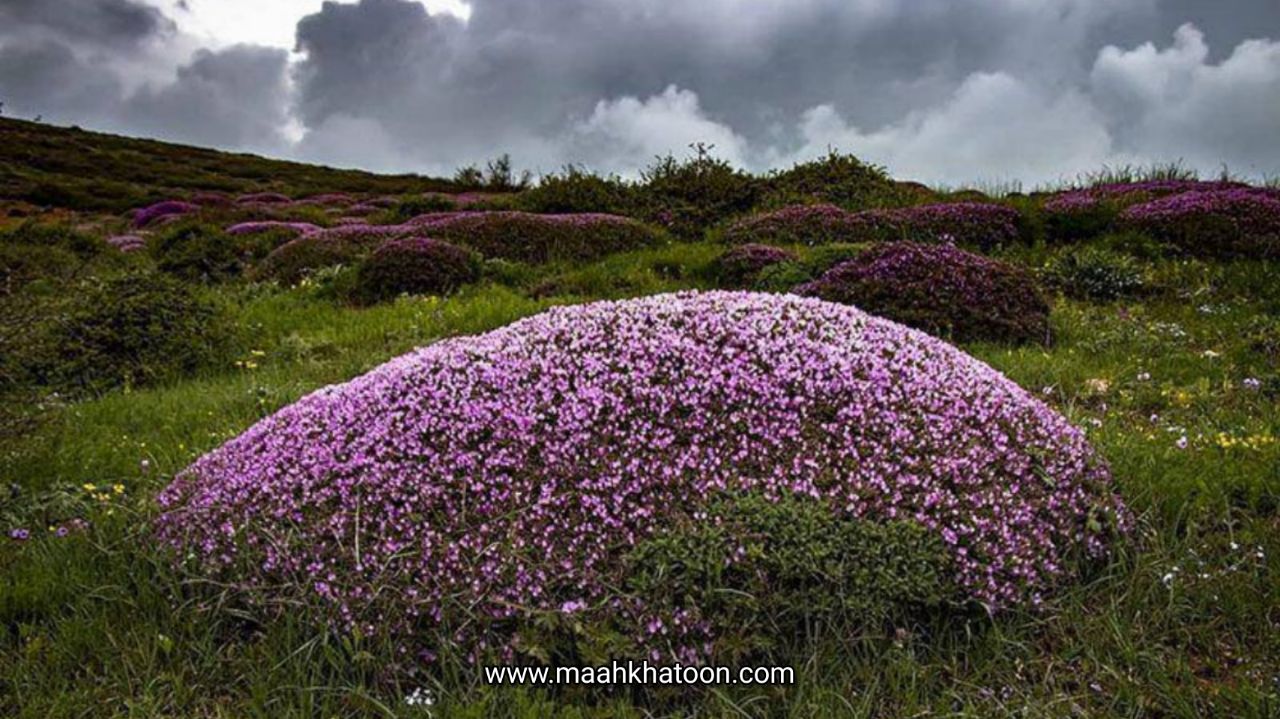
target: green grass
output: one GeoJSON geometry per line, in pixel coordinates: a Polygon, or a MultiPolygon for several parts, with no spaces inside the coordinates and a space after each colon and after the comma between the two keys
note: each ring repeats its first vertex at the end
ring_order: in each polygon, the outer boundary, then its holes
{"type": "MultiPolygon", "coordinates": [[[[1141,300],[1100,305],[1058,300],[1054,314],[1055,343],[1049,348],[966,347],[1083,425],[1113,466],[1121,492],[1140,515],[1140,531],[1118,560],[1058,593],[1043,611],[962,622],[954,620],[894,636],[822,642],[798,668],[796,687],[608,694],[478,686],[473,677],[419,678],[437,697],[434,716],[744,716],[1273,716],[1279,710],[1280,476],[1275,358],[1260,354],[1242,330],[1252,318],[1274,307],[1274,291],[1261,286],[1274,268],[1253,264],[1209,265],[1162,261],[1153,266],[1161,288],[1141,300]],[[1246,376],[1271,382],[1269,393],[1244,388],[1246,376]],[[1257,446],[1223,446],[1223,434],[1257,446]]],[[[403,700],[418,684],[386,672],[390,651],[324,632],[293,615],[262,623],[215,589],[181,578],[147,542],[145,527],[156,511],[149,499],[175,471],[266,414],[325,384],[350,378],[417,345],[496,327],[559,302],[697,287],[715,248],[696,244],[632,253],[582,267],[543,267],[526,284],[555,289],[544,300],[502,285],[485,285],[448,299],[410,298],[362,311],[321,298],[311,289],[223,288],[248,334],[240,361],[170,385],[107,395],[64,406],[35,435],[4,444],[3,478],[18,485],[28,521],[79,513],[93,523],[87,534],[58,539],[37,524],[38,539],[0,544],[0,623],[0,714],[19,716],[416,716],[403,700]]]]}

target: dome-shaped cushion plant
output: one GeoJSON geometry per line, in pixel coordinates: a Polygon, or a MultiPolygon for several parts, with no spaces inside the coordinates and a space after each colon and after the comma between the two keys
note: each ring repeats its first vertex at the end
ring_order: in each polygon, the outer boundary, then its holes
{"type": "MultiPolygon", "coordinates": [[[[196,570],[273,598],[326,608],[336,620],[367,635],[386,631],[427,650],[499,651],[512,647],[514,626],[542,612],[598,617],[645,610],[613,595],[624,579],[623,554],[668,526],[704,520],[708,504],[736,492],[810,497],[841,517],[914,522],[937,539],[950,555],[954,583],[971,599],[994,609],[1033,600],[1070,573],[1077,557],[1102,555],[1127,518],[1111,487],[1109,471],[1077,428],[999,373],[944,342],[842,305],[788,295],[709,291],[558,308],[483,335],[448,339],[399,358],[349,382],[317,391],[259,423],[183,471],[160,495],[159,536],[196,570]]],[[[633,637],[642,645],[701,649],[709,639],[689,628],[633,637]]]]}
{"type": "Polygon", "coordinates": [[[1226,258],[1280,258],[1280,191],[1263,188],[1236,188],[1223,190],[1193,191],[1169,196],[1129,207],[1120,216],[1122,223],[1131,228],[1144,232],[1178,250],[1195,256],[1226,258]]]}
{"type": "Polygon", "coordinates": [[[274,280],[287,285],[296,284],[316,270],[339,265],[351,265],[366,253],[367,249],[358,242],[335,238],[319,233],[301,236],[282,245],[271,252],[253,268],[252,277],[261,280],[274,280]]]}
{"type": "Polygon", "coordinates": [[[731,248],[718,257],[714,265],[716,278],[722,286],[730,288],[747,288],[753,285],[763,269],[782,262],[796,259],[795,253],[775,246],[758,244],[746,244],[731,248]]]}
{"type": "Polygon", "coordinates": [[[359,268],[356,283],[356,291],[361,302],[372,303],[392,298],[402,294],[447,294],[470,282],[474,282],[479,277],[479,260],[474,254],[460,247],[438,240],[426,238],[409,238],[388,241],[366,258],[359,268]]]}
{"type": "Polygon", "coordinates": [[[856,242],[868,239],[869,226],[858,215],[829,204],[791,206],[746,217],[731,224],[724,230],[723,239],[726,243],[737,245],[742,244],[802,245],[813,246],[836,242],[856,242]]]}
{"type": "Polygon", "coordinates": [[[963,341],[989,341],[1012,342],[1044,341],[1047,337],[1049,306],[1032,276],[1021,268],[947,245],[928,245],[904,242],[881,245],[836,266],[811,283],[798,287],[795,293],[856,306],[864,310],[925,331],[963,341]]]}

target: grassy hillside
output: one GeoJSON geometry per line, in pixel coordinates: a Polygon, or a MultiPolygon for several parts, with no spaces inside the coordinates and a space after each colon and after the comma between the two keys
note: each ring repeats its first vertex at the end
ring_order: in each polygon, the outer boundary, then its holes
{"type": "MultiPolygon", "coordinates": [[[[1117,491],[1135,515],[1135,527],[1108,561],[1090,564],[1052,588],[1043,604],[989,616],[978,609],[910,615],[844,632],[819,623],[751,653],[745,664],[794,666],[794,686],[631,687],[489,687],[463,662],[421,664],[400,654],[396,637],[331,628],[305,601],[267,608],[186,565],[155,541],[156,495],[197,458],[312,390],[351,379],[416,347],[497,328],[557,305],[707,288],[785,291],[887,238],[858,236],[867,207],[893,206],[878,228],[908,204],[876,169],[835,157],[771,177],[754,177],[706,160],[661,163],[645,184],[572,174],[494,205],[508,210],[624,212],[656,226],[608,256],[515,254],[524,242],[593,250],[605,245],[592,222],[529,220],[484,235],[466,226],[445,239],[487,252],[460,291],[411,291],[378,303],[355,301],[371,247],[311,268],[298,283],[271,280],[264,257],[297,240],[289,228],[242,236],[227,227],[250,220],[314,223],[313,233],[386,228],[442,206],[412,193],[451,186],[436,179],[376,176],[3,120],[0,170],[5,198],[58,208],[0,225],[0,716],[27,717],[727,717],[1274,717],[1280,715],[1280,290],[1275,255],[1219,256],[1208,234],[1192,233],[1190,249],[1120,225],[1112,199],[1132,188],[1111,186],[1097,207],[1074,197],[1066,214],[1052,215],[1040,197],[1000,202],[930,210],[922,238],[953,239],[1044,293],[1050,342],[955,341],[1079,427],[1110,465],[1117,491]],[[359,219],[347,204],[202,207],[144,227],[129,227],[125,209],[196,190],[356,191],[401,196],[359,219]],[[783,260],[749,279],[723,271],[727,240],[774,241],[783,260]],[[730,228],[739,217],[799,200],[840,205],[782,211],[730,228]]],[[[571,641],[592,629],[552,622],[545,636],[571,641]]],[[[802,585],[819,604],[854,599],[802,585]]],[[[1007,299],[982,296],[972,301],[974,317],[1007,299]]],[[[914,311],[934,309],[916,285],[914,311]]],[[[918,202],[940,198],[917,187],[918,202]]]]}
{"type": "Polygon", "coordinates": [[[388,176],[353,170],[343,170],[156,141],[119,136],[0,117],[0,200],[21,201],[44,207],[116,212],[200,190],[238,193],[262,191],[280,192],[294,196],[337,191],[384,194],[405,194],[454,189],[451,181],[414,175],[388,176]]]}

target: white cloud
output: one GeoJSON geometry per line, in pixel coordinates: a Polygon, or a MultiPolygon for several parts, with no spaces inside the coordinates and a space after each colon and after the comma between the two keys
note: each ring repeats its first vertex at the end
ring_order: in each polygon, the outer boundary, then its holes
{"type": "Polygon", "coordinates": [[[697,93],[670,85],[661,93],[642,100],[631,96],[598,101],[590,116],[576,123],[566,138],[562,156],[567,161],[578,161],[626,175],[635,175],[658,156],[669,154],[686,155],[691,144],[700,142],[714,145],[714,154],[737,165],[747,164],[747,142],[731,128],[708,118],[702,110],[697,93]]]}
{"type": "Polygon", "coordinates": [[[834,148],[889,167],[895,175],[927,182],[954,183],[977,179],[1019,179],[1031,183],[1055,180],[1097,167],[1112,155],[1111,140],[1102,119],[1085,96],[1069,88],[1057,94],[1041,91],[1005,73],[979,73],[969,76],[944,104],[909,114],[900,121],[867,133],[849,124],[829,106],[823,105],[807,110],[799,126],[804,143],[794,158],[809,159],[834,148]]]}
{"type": "Polygon", "coordinates": [[[1253,39],[1242,42],[1219,65],[1209,63],[1209,49],[1201,32],[1189,24],[1177,30],[1172,46],[1158,50],[1151,42],[1128,51],[1109,46],[1100,52],[1088,80],[1095,100],[1107,113],[1119,140],[1135,154],[1158,159],[1181,159],[1205,172],[1224,164],[1237,171],[1259,174],[1280,170],[1280,47],[1280,42],[1253,39]]]}

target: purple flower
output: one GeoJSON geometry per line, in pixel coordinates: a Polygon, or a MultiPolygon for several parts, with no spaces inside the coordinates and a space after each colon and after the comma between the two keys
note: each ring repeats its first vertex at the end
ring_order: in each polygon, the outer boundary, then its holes
{"type": "Polygon", "coordinates": [[[232,225],[226,228],[225,232],[229,235],[235,236],[259,234],[276,231],[281,231],[296,234],[305,234],[318,231],[322,229],[312,223],[302,222],[274,221],[250,221],[232,225]]]}
{"type": "Polygon", "coordinates": [[[10,530],[9,535],[12,540],[21,542],[26,541],[30,538],[30,530],[23,528],[17,528],[10,530]]]}
{"type": "Polygon", "coordinates": [[[133,225],[137,228],[145,227],[162,218],[183,215],[198,211],[200,206],[186,202],[174,200],[167,200],[145,207],[137,211],[133,218],[133,225]]]}
{"type": "Polygon", "coordinates": [[[1129,207],[1119,216],[1124,223],[1188,253],[1199,256],[1268,258],[1280,257],[1280,193],[1260,188],[1236,188],[1230,189],[1185,192],[1129,207]]]}

